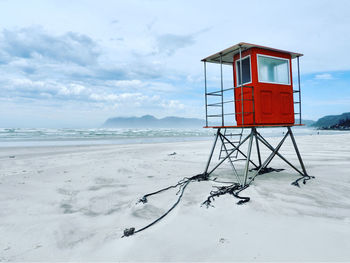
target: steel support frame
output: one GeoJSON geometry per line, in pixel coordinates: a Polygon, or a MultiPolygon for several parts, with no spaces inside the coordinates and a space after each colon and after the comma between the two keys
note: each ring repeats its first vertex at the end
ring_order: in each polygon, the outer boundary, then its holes
{"type": "Polygon", "coordinates": [[[236,151],[245,157],[245,163],[243,175],[243,180],[240,180],[236,170],[232,164],[232,167],[237,177],[237,181],[242,187],[246,187],[250,185],[254,180],[256,176],[271,163],[275,156],[277,156],[285,162],[292,168],[302,176],[301,179],[304,178],[309,179],[314,177],[308,175],[292,131],[291,127],[287,127],[287,132],[275,148],[257,131],[256,127],[250,127],[250,132],[240,143],[236,145],[229,140],[225,135],[221,133],[221,128],[218,128],[215,137],[214,141],[204,173],[208,175],[212,174],[216,169],[236,151]],[[296,167],[282,155],[279,151],[285,141],[287,137],[290,137],[300,165],[302,171],[296,167]],[[222,144],[225,141],[229,142],[233,148],[229,150],[225,147],[226,157],[220,161],[213,168],[209,169],[216,146],[219,138],[222,144]],[[260,151],[259,142],[270,150],[271,154],[262,163],[260,151]],[[256,149],[259,165],[255,164],[251,157],[254,138],[256,142],[256,149]],[[248,140],[248,147],[247,154],[244,154],[240,148],[248,140]],[[249,169],[249,163],[255,166],[254,173],[248,179],[249,169]]]}

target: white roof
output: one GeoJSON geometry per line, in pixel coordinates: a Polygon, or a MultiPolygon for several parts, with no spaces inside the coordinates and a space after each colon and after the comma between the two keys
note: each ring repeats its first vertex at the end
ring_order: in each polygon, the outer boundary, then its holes
{"type": "Polygon", "coordinates": [[[273,48],[242,42],[241,42],[237,44],[221,51],[216,53],[201,60],[202,61],[204,61],[212,63],[220,63],[220,56],[222,56],[222,63],[225,64],[232,64],[234,55],[238,54],[239,52],[239,47],[243,51],[254,47],[275,51],[286,53],[291,55],[292,59],[296,58],[297,57],[303,56],[303,54],[273,48]]]}

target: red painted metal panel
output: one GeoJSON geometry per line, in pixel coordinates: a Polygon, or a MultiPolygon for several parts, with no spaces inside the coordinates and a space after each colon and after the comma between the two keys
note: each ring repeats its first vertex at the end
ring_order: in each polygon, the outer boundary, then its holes
{"type": "MultiPolygon", "coordinates": [[[[253,111],[254,113],[253,100],[253,89],[249,87],[244,87],[243,90],[243,105],[244,109],[243,114],[243,120],[245,124],[253,124],[254,122],[254,116],[253,111]]],[[[242,89],[238,87],[234,89],[235,103],[236,120],[239,125],[243,124],[242,123],[242,97],[241,99],[242,89]]]]}
{"type": "MultiPolygon", "coordinates": [[[[294,113],[293,90],[292,80],[291,59],[291,54],[257,48],[252,48],[243,52],[242,53],[242,58],[250,54],[251,64],[251,83],[243,84],[254,88],[243,87],[244,125],[258,125],[271,124],[275,125],[282,124],[295,124],[294,113]],[[279,58],[284,58],[289,60],[289,64],[290,84],[263,83],[258,81],[258,73],[257,56],[258,54],[271,56],[279,58]],[[254,110],[255,114],[252,113],[254,110]]],[[[241,88],[240,88],[235,88],[235,105],[237,125],[242,125],[242,113],[241,88]]],[[[234,85],[237,87],[236,62],[239,58],[239,55],[235,55],[234,60],[234,85]]]]}

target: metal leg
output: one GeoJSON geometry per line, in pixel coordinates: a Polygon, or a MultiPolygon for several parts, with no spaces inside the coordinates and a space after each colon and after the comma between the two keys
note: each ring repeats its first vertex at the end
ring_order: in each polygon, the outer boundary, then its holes
{"type": "Polygon", "coordinates": [[[249,137],[249,142],[248,147],[247,158],[244,171],[244,182],[243,186],[246,186],[247,179],[249,168],[250,157],[251,157],[252,144],[254,136],[254,129],[252,129],[249,137]]]}
{"type": "Polygon", "coordinates": [[[256,143],[257,152],[259,163],[259,168],[260,168],[262,164],[261,159],[261,157],[259,145],[258,141],[256,128],[254,128],[254,135],[256,143]]]}
{"type": "MultiPolygon", "coordinates": [[[[231,146],[236,147],[225,135],[221,134],[221,138],[222,137],[229,143],[230,143],[231,146]]],[[[241,154],[247,159],[247,157],[239,148],[238,146],[236,150],[241,154]]],[[[257,168],[259,167],[251,160],[250,159],[250,163],[251,163],[257,168]]],[[[249,138],[249,135],[248,136],[249,138]]]]}
{"type": "MultiPolygon", "coordinates": [[[[234,146],[234,150],[233,148],[230,153],[223,159],[209,172],[208,171],[208,175],[210,175],[215,170],[228,158],[243,144],[249,139],[250,135],[249,135],[242,141],[236,146],[234,146]]],[[[221,135],[222,137],[222,134],[221,135]]]]}
{"type": "Polygon", "coordinates": [[[278,152],[281,147],[283,144],[288,135],[288,133],[287,133],[280,142],[276,148],[271,148],[272,152],[269,157],[265,160],[261,167],[257,170],[254,176],[253,175],[250,181],[249,180],[249,185],[252,182],[262,169],[266,167],[271,161],[278,152]]]}
{"type": "MultiPolygon", "coordinates": [[[[272,151],[274,151],[275,148],[274,148],[267,142],[265,138],[264,138],[259,134],[270,147],[267,147],[272,151]]],[[[272,159],[271,158],[267,164],[266,162],[265,168],[269,165],[273,158],[272,159]]],[[[289,130],[284,137],[286,137],[282,140],[284,141],[288,136],[289,134],[289,130]]],[[[274,156],[279,154],[278,152],[278,150],[274,156]]]]}
{"type": "Polygon", "coordinates": [[[299,160],[299,162],[302,168],[303,172],[305,176],[308,176],[303,162],[302,159],[302,158],[298,149],[294,136],[290,127],[288,127],[288,131],[289,131],[292,142],[296,152],[297,156],[299,160]]]}
{"type": "MultiPolygon", "coordinates": [[[[240,180],[239,176],[233,164],[231,158],[230,160],[230,156],[228,159],[230,164],[231,164],[231,166],[236,176],[237,180],[240,185],[242,184],[240,180]]],[[[229,156],[229,153],[226,146],[224,142],[224,140],[222,136],[220,136],[221,141],[223,146],[227,156],[228,154],[229,156]]]]}
{"type": "Polygon", "coordinates": [[[220,132],[221,129],[219,128],[217,131],[213,146],[211,151],[209,157],[204,173],[205,174],[207,174],[210,163],[214,152],[215,148],[220,132]]]}
{"type": "MultiPolygon", "coordinates": [[[[303,176],[304,176],[304,174],[292,164],[284,157],[279,153],[277,151],[276,154],[278,156],[290,166],[296,171],[303,176]]],[[[275,149],[267,142],[265,138],[263,138],[258,132],[257,136],[258,134],[258,139],[268,148],[272,151],[275,149]]],[[[286,135],[289,133],[288,131],[286,135]]],[[[271,158],[270,162],[272,160],[271,158]]]]}
{"type": "MultiPolygon", "coordinates": [[[[236,151],[241,153],[246,159],[244,171],[242,180],[239,176],[233,164],[231,163],[233,169],[237,177],[238,182],[244,187],[248,186],[252,182],[262,169],[266,168],[276,155],[278,156],[297,172],[303,176],[303,177],[297,180],[303,179],[307,180],[311,178],[307,173],[299,151],[293,134],[291,129],[289,126],[287,132],[283,138],[275,148],[261,135],[257,131],[255,127],[251,129],[250,135],[248,135],[236,146],[225,137],[221,132],[220,127],[217,131],[215,138],[204,173],[209,175],[213,172],[227,159],[236,151]],[[278,152],[288,136],[290,136],[299,161],[302,171],[297,168],[278,152]],[[226,153],[226,157],[221,160],[217,165],[208,172],[209,168],[217,142],[219,137],[224,147],[226,153]],[[262,164],[261,159],[260,150],[258,140],[269,149],[271,150],[271,153],[266,160],[262,164]],[[253,141],[255,137],[257,150],[259,161],[259,167],[251,160],[251,156],[253,141]],[[252,178],[247,182],[250,162],[251,163],[256,166],[257,170],[252,178]],[[239,147],[245,143],[249,138],[248,150],[246,155],[239,150],[239,147]],[[229,142],[232,145],[233,149],[228,150],[224,144],[225,140],[229,142]]],[[[297,182],[293,184],[297,184],[297,182]]]]}

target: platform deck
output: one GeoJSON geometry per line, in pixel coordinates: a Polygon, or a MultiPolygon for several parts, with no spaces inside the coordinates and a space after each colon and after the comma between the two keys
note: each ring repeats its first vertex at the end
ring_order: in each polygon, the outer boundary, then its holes
{"type": "Polygon", "coordinates": [[[216,128],[214,129],[223,128],[251,128],[256,127],[254,128],[259,128],[266,127],[264,128],[273,127],[284,127],[301,126],[305,126],[305,124],[253,124],[251,125],[243,125],[225,126],[205,126],[202,128],[216,128]]]}

